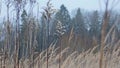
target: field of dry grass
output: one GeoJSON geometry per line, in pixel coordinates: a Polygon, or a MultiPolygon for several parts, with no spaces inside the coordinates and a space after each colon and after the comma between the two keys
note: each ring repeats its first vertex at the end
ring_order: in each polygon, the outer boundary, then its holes
{"type": "MultiPolygon", "coordinates": [[[[58,55],[57,50],[60,48],[54,48],[56,47],[53,46],[49,47],[49,61],[48,59],[49,68],[59,68],[59,64],[60,66],[60,68],[99,68],[99,64],[100,52],[94,53],[93,54],[94,50],[96,50],[97,47],[94,47],[94,48],[87,51],[83,52],[79,54],[77,51],[70,53],[70,51],[69,47],[64,49],[64,51],[63,49],[61,53],[59,53],[58,55]],[[61,54],[60,58],[59,56],[61,54]]],[[[111,53],[109,50],[105,50],[104,53],[103,64],[103,68],[119,68],[120,66],[120,47],[114,47],[113,51],[111,53]]],[[[31,65],[34,66],[34,68],[46,68],[46,51],[42,51],[44,52],[41,52],[37,58],[35,59],[33,64],[31,65]]],[[[20,67],[18,68],[31,68],[29,67],[30,63],[29,65],[29,60],[25,59],[21,59],[20,62],[20,67]]],[[[14,68],[13,65],[12,59],[11,61],[6,63],[6,68],[14,68]]]]}

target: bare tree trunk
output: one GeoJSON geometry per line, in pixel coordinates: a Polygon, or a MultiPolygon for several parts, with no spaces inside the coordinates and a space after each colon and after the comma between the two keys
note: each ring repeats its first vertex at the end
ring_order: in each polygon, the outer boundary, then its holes
{"type": "Polygon", "coordinates": [[[4,54],[3,63],[3,68],[6,68],[6,60],[7,54],[8,44],[8,40],[7,27],[7,23],[5,21],[5,32],[6,32],[4,44],[3,49],[4,54]]]}
{"type": "Polygon", "coordinates": [[[47,23],[47,68],[48,68],[48,57],[49,59],[48,54],[49,42],[49,26],[50,20],[48,18],[47,23]]]}
{"type": "MultiPolygon", "coordinates": [[[[35,41],[31,39],[33,39],[33,25],[34,21],[32,20],[30,20],[30,60],[29,58],[30,62],[30,68],[34,68],[33,63],[33,42],[31,41],[35,41]]],[[[36,0],[30,0],[30,17],[31,15],[33,20],[33,6],[36,0]]]]}
{"type": "Polygon", "coordinates": [[[33,42],[34,40],[33,45],[33,53],[32,51],[33,55],[32,57],[33,59],[33,68],[34,68],[34,52],[37,44],[36,37],[37,33],[36,28],[37,28],[35,23],[34,28],[34,38],[33,42]]]}
{"type": "Polygon", "coordinates": [[[11,27],[11,24],[9,20],[9,12],[10,4],[10,0],[7,5],[7,28],[6,26],[7,30],[7,56],[9,63],[10,61],[10,56],[11,46],[10,39],[11,29],[10,25],[11,27]]]}
{"type": "Polygon", "coordinates": [[[28,68],[32,68],[32,63],[31,65],[32,61],[32,56],[31,58],[32,54],[32,28],[31,30],[32,26],[32,22],[30,22],[30,24],[29,29],[30,27],[29,33],[30,31],[29,36],[30,37],[29,41],[30,39],[29,44],[30,48],[29,55],[30,67],[28,68]]]}
{"type": "Polygon", "coordinates": [[[17,9],[16,16],[17,20],[16,21],[16,31],[15,44],[15,64],[14,68],[19,68],[19,52],[20,48],[19,50],[20,45],[19,40],[19,21],[20,17],[19,19],[20,12],[20,8],[18,6],[17,8],[16,11],[17,9]]]}

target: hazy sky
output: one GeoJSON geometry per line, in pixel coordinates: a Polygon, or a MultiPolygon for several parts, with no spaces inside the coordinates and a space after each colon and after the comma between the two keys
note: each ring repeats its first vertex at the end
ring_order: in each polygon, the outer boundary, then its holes
{"type": "MultiPolygon", "coordinates": [[[[91,10],[101,10],[101,9],[104,9],[104,6],[103,5],[105,4],[102,1],[105,1],[105,0],[52,0],[52,3],[55,8],[59,9],[59,8],[61,5],[64,4],[70,12],[71,13],[71,11],[75,10],[76,8],[82,8],[83,9],[92,11],[91,10]]],[[[44,5],[45,6],[48,0],[37,0],[38,3],[39,3],[40,9],[42,9],[44,5]]],[[[1,14],[3,14],[1,16],[3,16],[3,17],[6,16],[5,14],[7,13],[5,11],[6,11],[6,6],[4,4],[2,4],[2,11],[1,14]]],[[[109,6],[111,6],[111,5],[113,2],[112,1],[117,1],[117,0],[110,0],[111,1],[111,4],[109,6]]],[[[118,5],[116,6],[117,8],[116,9],[119,10],[119,7],[120,5],[118,5]]],[[[37,7],[34,9],[36,11],[37,10],[37,7]]],[[[120,1],[118,0],[118,1],[120,1]]]]}
{"type": "MultiPolygon", "coordinates": [[[[87,10],[101,10],[101,9],[104,9],[104,2],[103,1],[105,1],[105,0],[52,0],[52,4],[53,4],[53,6],[55,6],[55,8],[59,8],[61,6],[61,4],[64,4],[70,12],[72,10],[79,7],[79,8],[82,8],[87,10]]],[[[41,6],[44,5],[47,2],[47,0],[38,0],[41,5],[41,6]]],[[[115,1],[117,1],[117,0],[110,0],[111,1],[109,5],[111,7],[111,4],[113,4],[113,1],[115,2],[115,1]]],[[[118,10],[120,5],[119,4],[116,6],[118,10]]],[[[116,3],[114,3],[115,5],[116,3]]],[[[118,0],[119,1],[119,0],[118,0]]]]}
{"type": "MultiPolygon", "coordinates": [[[[52,0],[52,4],[57,8],[58,8],[62,5],[60,4],[64,4],[68,9],[68,10],[72,10],[79,7],[82,8],[89,10],[94,10],[99,9],[99,0],[52,0]]],[[[45,2],[45,0],[40,0],[39,4],[40,2],[41,4],[42,6],[45,2]]],[[[46,0],[46,1],[47,1],[48,0],[46,0]]]]}

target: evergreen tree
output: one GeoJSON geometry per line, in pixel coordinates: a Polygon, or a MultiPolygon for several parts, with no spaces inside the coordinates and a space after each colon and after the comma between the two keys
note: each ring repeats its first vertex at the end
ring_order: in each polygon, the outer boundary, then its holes
{"type": "Polygon", "coordinates": [[[91,46],[89,47],[92,47],[98,45],[100,43],[100,39],[101,29],[101,22],[100,17],[98,11],[93,11],[89,17],[90,19],[89,18],[90,23],[89,27],[90,26],[89,34],[90,32],[89,37],[91,40],[89,41],[91,46]]]}
{"type": "Polygon", "coordinates": [[[45,30],[46,31],[45,27],[46,27],[44,15],[42,15],[40,20],[39,27],[37,35],[38,46],[37,49],[39,51],[41,51],[45,49],[45,43],[44,45],[45,41],[45,32],[46,34],[45,30]]]}
{"type": "Polygon", "coordinates": [[[75,18],[73,20],[74,25],[73,23],[74,27],[74,29],[76,34],[80,34],[81,36],[85,35],[86,30],[87,30],[85,26],[86,26],[84,20],[84,18],[80,10],[80,7],[77,11],[75,18]]]}
{"type": "Polygon", "coordinates": [[[26,10],[23,10],[23,11],[21,15],[21,21],[22,23],[20,29],[20,42],[21,46],[20,47],[21,49],[20,54],[21,56],[25,56],[26,50],[27,47],[25,47],[29,44],[27,44],[28,40],[28,21],[27,23],[28,18],[26,10]]]}
{"type": "Polygon", "coordinates": [[[90,35],[92,36],[99,37],[100,33],[100,28],[101,30],[100,26],[101,28],[100,22],[101,24],[100,19],[98,12],[99,11],[94,11],[90,17],[90,35]]]}
{"type": "Polygon", "coordinates": [[[65,27],[67,31],[68,32],[69,32],[71,25],[71,19],[68,11],[64,5],[61,5],[60,10],[56,13],[55,18],[55,19],[60,21],[65,27]]]}
{"type": "Polygon", "coordinates": [[[73,17],[73,21],[72,22],[74,23],[72,23],[74,27],[74,31],[76,39],[74,39],[80,42],[76,42],[76,46],[78,47],[76,47],[78,51],[83,51],[81,50],[86,49],[87,37],[87,33],[88,35],[87,30],[84,18],[83,14],[80,9],[80,7],[77,11],[77,12],[74,18],[73,17]]]}

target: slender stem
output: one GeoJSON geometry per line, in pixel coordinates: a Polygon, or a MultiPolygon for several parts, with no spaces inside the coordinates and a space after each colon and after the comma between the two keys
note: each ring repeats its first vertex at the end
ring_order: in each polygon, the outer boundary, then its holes
{"type": "Polygon", "coordinates": [[[105,39],[106,33],[108,22],[108,4],[109,0],[107,0],[106,5],[105,13],[104,16],[104,20],[102,25],[101,36],[101,46],[100,55],[99,68],[103,68],[103,60],[104,56],[103,58],[104,52],[105,41],[104,43],[105,39]]]}
{"type": "Polygon", "coordinates": [[[61,40],[61,36],[60,38],[60,42],[59,40],[60,45],[60,49],[59,60],[59,68],[61,68],[61,53],[62,49],[61,40]]]}
{"type": "Polygon", "coordinates": [[[47,68],[48,68],[48,57],[49,59],[48,54],[49,42],[49,25],[50,21],[48,17],[47,24],[47,34],[48,32],[47,37],[48,37],[47,42],[47,68]]]}

